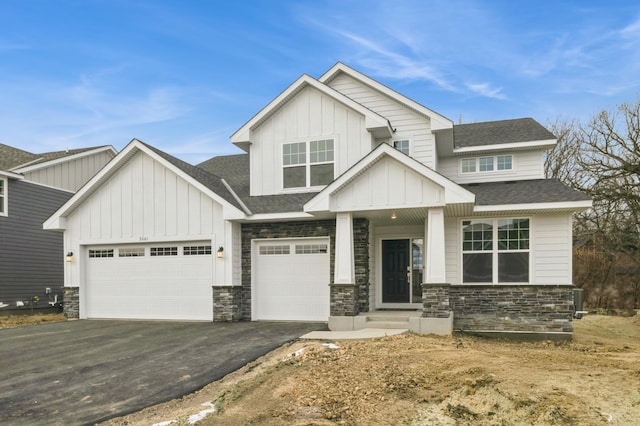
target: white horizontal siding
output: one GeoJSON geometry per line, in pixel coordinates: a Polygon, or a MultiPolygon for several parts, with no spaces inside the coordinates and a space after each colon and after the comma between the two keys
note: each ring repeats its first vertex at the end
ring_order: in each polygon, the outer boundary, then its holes
{"type": "MultiPolygon", "coordinates": [[[[513,180],[523,180],[540,179],[544,178],[544,151],[540,150],[536,151],[518,151],[511,153],[500,153],[500,155],[511,154],[513,157],[513,169],[509,171],[479,172],[464,174],[460,173],[460,160],[463,158],[471,158],[485,156],[482,154],[477,154],[461,157],[451,157],[439,158],[438,167],[439,172],[453,181],[460,184],[473,183],[491,182],[513,180]]],[[[486,154],[493,157],[496,154],[486,154]]]]}
{"type": "Polygon", "coordinates": [[[446,282],[453,284],[457,284],[461,283],[461,278],[459,274],[460,267],[459,264],[461,257],[460,253],[459,232],[458,234],[459,219],[455,218],[445,218],[445,244],[446,282]]]}
{"type": "Polygon", "coordinates": [[[430,119],[402,105],[393,99],[381,93],[346,74],[341,74],[329,82],[329,86],[357,102],[388,119],[395,131],[393,139],[411,139],[410,155],[417,160],[430,167],[435,169],[435,139],[431,131],[430,119]]]}
{"type": "Polygon", "coordinates": [[[535,216],[534,221],[532,241],[534,250],[532,254],[533,270],[532,282],[538,284],[572,284],[572,220],[570,214],[558,214],[556,215],[535,216]]]}

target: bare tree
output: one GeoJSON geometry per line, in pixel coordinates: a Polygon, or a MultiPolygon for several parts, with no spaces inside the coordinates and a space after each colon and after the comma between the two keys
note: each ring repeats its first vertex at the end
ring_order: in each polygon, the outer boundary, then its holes
{"type": "Polygon", "coordinates": [[[634,103],[625,103],[612,112],[603,111],[595,115],[585,126],[576,121],[565,121],[557,120],[549,125],[549,129],[558,137],[558,145],[546,155],[545,172],[547,177],[556,178],[577,189],[584,191],[593,197],[594,204],[593,208],[576,216],[574,233],[578,236],[574,259],[575,283],[586,289],[588,302],[602,308],[639,308],[640,299],[640,98],[634,103]]]}

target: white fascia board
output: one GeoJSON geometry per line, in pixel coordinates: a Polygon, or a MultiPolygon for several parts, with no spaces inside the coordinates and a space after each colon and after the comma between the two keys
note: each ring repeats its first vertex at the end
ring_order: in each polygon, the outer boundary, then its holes
{"type": "Polygon", "coordinates": [[[28,164],[24,166],[19,166],[13,169],[13,171],[21,173],[25,173],[44,168],[85,157],[93,155],[102,152],[107,151],[111,151],[114,155],[117,155],[117,152],[113,146],[105,146],[86,151],[71,155],[58,158],[57,159],[43,162],[31,166],[27,165],[34,162],[26,163],[28,164]]]}
{"type": "Polygon", "coordinates": [[[15,173],[8,171],[4,171],[0,170],[0,176],[4,176],[12,179],[19,180],[23,180],[24,178],[24,176],[20,174],[15,173]]]}
{"type": "Polygon", "coordinates": [[[46,230],[58,231],[62,231],[66,230],[67,226],[67,218],[60,216],[55,216],[57,217],[52,217],[43,223],[43,229],[46,230]]]}
{"type": "Polygon", "coordinates": [[[300,212],[287,212],[285,213],[270,213],[256,214],[246,217],[244,217],[245,221],[270,221],[281,220],[304,219],[312,219],[316,217],[308,213],[300,212]]]}
{"type": "Polygon", "coordinates": [[[490,151],[509,150],[539,147],[550,147],[557,144],[557,139],[549,139],[547,140],[543,140],[523,142],[518,142],[502,144],[487,145],[470,147],[454,148],[452,154],[478,153],[485,151],[490,151]]]}
{"type": "Polygon", "coordinates": [[[369,77],[350,67],[340,62],[339,62],[321,76],[318,81],[324,84],[333,78],[337,73],[342,72],[382,93],[387,96],[423,115],[428,116],[431,120],[431,131],[453,128],[453,121],[411,99],[369,77]]]}
{"type": "MultiPolygon", "coordinates": [[[[194,178],[182,171],[181,169],[167,161],[163,158],[145,146],[137,140],[134,140],[139,150],[144,152],[152,158],[162,164],[169,169],[201,191],[218,203],[223,206],[223,216],[226,218],[241,218],[245,216],[245,213],[213,191],[194,178]]],[[[237,196],[233,191],[231,196],[237,196]]]]}
{"type": "Polygon", "coordinates": [[[122,163],[128,161],[130,155],[134,154],[134,150],[143,152],[164,166],[169,169],[217,202],[223,206],[223,215],[226,217],[239,219],[245,217],[245,213],[215,193],[195,179],[164,159],[148,148],[142,143],[135,138],[115,157],[115,161],[111,161],[96,174],[73,196],[51,216],[43,224],[44,229],[59,229],[54,227],[59,221],[59,217],[65,217],[72,211],[97,189],[102,181],[107,179],[112,173],[120,167],[122,163]]]}
{"type": "Polygon", "coordinates": [[[483,205],[474,207],[474,213],[491,212],[505,212],[517,210],[517,211],[530,210],[571,210],[578,211],[587,209],[592,207],[592,200],[585,200],[583,201],[578,201],[537,203],[494,205],[483,205]]]}
{"type": "Polygon", "coordinates": [[[381,128],[388,128],[389,134],[389,138],[392,134],[391,127],[387,119],[329,87],[323,84],[305,73],[279,95],[263,108],[231,136],[232,143],[236,144],[251,143],[251,129],[287,102],[300,91],[307,86],[313,87],[319,91],[363,115],[365,119],[367,130],[371,131],[381,128]]]}
{"type": "Polygon", "coordinates": [[[371,166],[384,156],[390,156],[409,168],[422,175],[426,178],[443,187],[445,192],[445,204],[464,203],[471,203],[475,202],[475,194],[469,191],[447,178],[414,159],[404,154],[387,144],[381,144],[375,149],[321,191],[304,205],[304,212],[319,211],[325,211],[329,210],[329,200],[330,196],[346,185],[363,171],[371,166]]]}

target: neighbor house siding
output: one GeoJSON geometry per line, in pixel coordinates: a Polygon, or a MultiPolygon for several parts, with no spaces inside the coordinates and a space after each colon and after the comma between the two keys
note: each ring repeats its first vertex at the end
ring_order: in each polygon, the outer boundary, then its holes
{"type": "Polygon", "coordinates": [[[43,168],[24,173],[25,179],[46,185],[64,189],[75,192],[81,187],[114,157],[113,151],[104,151],[95,154],[89,155],[79,158],[62,162],[43,168]]]}
{"type": "Polygon", "coordinates": [[[27,301],[34,296],[41,298],[38,307],[48,307],[45,288],[51,288],[52,292],[62,298],[63,270],[64,265],[63,234],[43,230],[42,223],[65,202],[73,195],[69,192],[55,189],[28,182],[8,179],[9,191],[8,190],[9,202],[8,216],[0,216],[0,302],[9,304],[14,309],[17,301],[27,301]]]}
{"type": "Polygon", "coordinates": [[[544,152],[539,150],[537,151],[524,151],[497,153],[470,153],[469,155],[461,156],[440,158],[438,164],[438,172],[459,184],[490,182],[502,181],[523,180],[540,179],[544,178],[543,158],[544,152]],[[513,169],[509,171],[478,172],[472,173],[461,173],[460,164],[461,159],[466,158],[473,158],[499,155],[512,155],[513,169]]]}
{"type": "Polygon", "coordinates": [[[430,119],[406,107],[389,97],[345,74],[340,74],[329,82],[329,86],[384,117],[388,119],[395,132],[392,140],[409,139],[411,142],[410,153],[413,158],[434,169],[436,165],[435,142],[435,137],[431,132],[430,119]]]}
{"type": "Polygon", "coordinates": [[[283,107],[252,131],[251,162],[251,195],[269,195],[283,192],[282,173],[282,147],[283,143],[305,142],[318,139],[334,139],[334,177],[337,177],[367,154],[371,148],[371,136],[365,127],[365,117],[332,98],[313,88],[307,87],[300,92],[283,107]]]}

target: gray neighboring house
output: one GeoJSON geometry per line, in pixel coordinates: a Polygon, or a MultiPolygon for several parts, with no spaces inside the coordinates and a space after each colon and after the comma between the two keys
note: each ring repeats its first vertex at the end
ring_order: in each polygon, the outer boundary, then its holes
{"type": "Polygon", "coordinates": [[[100,169],[117,154],[112,146],[87,148],[35,154],[0,143],[0,310],[46,308],[62,301],[64,257],[61,235],[43,230],[42,224],[55,210],[63,204],[100,169]]]}

